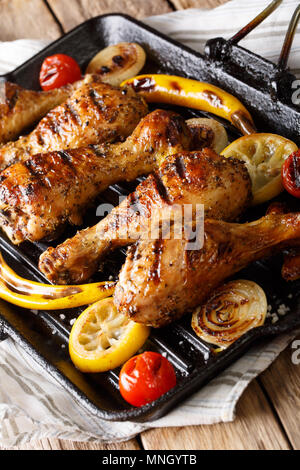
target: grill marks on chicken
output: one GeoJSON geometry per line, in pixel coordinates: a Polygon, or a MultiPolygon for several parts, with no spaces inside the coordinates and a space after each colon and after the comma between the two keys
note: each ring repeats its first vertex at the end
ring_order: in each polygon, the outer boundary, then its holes
{"type": "Polygon", "coordinates": [[[181,152],[167,157],[157,172],[151,175],[137,187],[136,191],[129,196],[104,219],[95,226],[79,232],[72,238],[55,248],[50,248],[40,256],[39,268],[50,280],[61,284],[82,282],[90,277],[96,270],[101,259],[109,250],[136,242],[147,229],[150,218],[155,217],[156,211],[177,204],[181,207],[185,204],[191,204],[194,209],[197,204],[204,204],[206,216],[228,220],[233,220],[247,205],[251,196],[251,181],[246,168],[242,162],[236,160],[223,158],[208,148],[201,151],[193,152],[181,152]]]}
{"type": "Polygon", "coordinates": [[[148,174],[157,167],[157,160],[183,149],[188,149],[192,139],[191,135],[183,119],[175,113],[161,110],[157,110],[144,117],[131,136],[123,143],[95,145],[84,148],[39,154],[23,162],[16,163],[3,171],[0,177],[0,225],[12,241],[17,244],[25,240],[36,241],[46,238],[54,237],[58,229],[67,222],[78,225],[82,222],[81,216],[84,208],[94,200],[96,196],[110,185],[118,181],[131,181],[143,174],[148,174]]]}
{"type": "Polygon", "coordinates": [[[205,221],[205,231],[204,244],[202,249],[190,251],[186,250],[187,240],[159,240],[151,241],[142,239],[136,244],[129,248],[126,261],[121,271],[114,297],[114,301],[119,310],[135,321],[156,327],[161,327],[177,319],[204,301],[214,289],[220,285],[227,278],[245,267],[250,263],[263,257],[269,256],[285,247],[297,242],[300,236],[300,212],[291,214],[273,214],[266,216],[259,220],[248,224],[235,224],[209,219],[205,221]]]}
{"type": "Polygon", "coordinates": [[[73,85],[69,85],[50,91],[34,91],[25,89],[16,84],[5,82],[0,87],[1,98],[0,107],[0,144],[6,143],[15,139],[25,130],[31,126],[40,119],[48,112],[65,101],[80,84],[80,81],[73,85]]]}
{"type": "Polygon", "coordinates": [[[18,141],[9,143],[0,148],[0,169],[3,169],[15,162],[27,160],[30,156],[51,151],[78,148],[91,144],[97,144],[119,140],[130,135],[140,120],[147,112],[147,106],[143,100],[131,90],[127,89],[122,90],[103,83],[97,75],[87,75],[78,88],[65,102],[48,113],[40,122],[34,131],[27,136],[21,137],[18,141]]]}

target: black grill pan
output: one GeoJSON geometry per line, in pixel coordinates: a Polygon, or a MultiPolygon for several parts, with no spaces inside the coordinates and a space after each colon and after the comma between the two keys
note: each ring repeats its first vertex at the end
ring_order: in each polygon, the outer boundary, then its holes
{"type": "MultiPolygon", "coordinates": [[[[190,326],[190,316],[163,329],[153,331],[144,348],[165,353],[175,367],[178,379],[177,386],[157,401],[141,408],[133,408],[122,399],[118,390],[118,370],[102,374],[81,374],[71,363],[68,353],[68,337],[70,329],[70,320],[76,318],[83,308],[56,312],[37,312],[25,310],[0,301],[0,339],[8,335],[16,341],[78,401],[95,415],[106,420],[121,421],[129,420],[143,422],[159,418],[177,404],[197,390],[244,353],[254,342],[263,341],[265,337],[293,330],[300,326],[300,315],[299,282],[287,283],[281,279],[280,272],[282,259],[279,257],[253,264],[237,277],[256,280],[264,289],[274,312],[282,302],[290,307],[290,312],[275,324],[268,321],[264,326],[250,331],[224,352],[217,354],[194,334],[190,326]]],[[[59,52],[71,55],[79,62],[83,69],[96,52],[108,45],[124,41],[138,42],[146,49],[148,59],[143,72],[162,72],[190,77],[215,84],[234,94],[246,105],[252,114],[259,130],[279,133],[300,144],[300,112],[290,101],[292,83],[296,78],[288,72],[281,71],[272,63],[240,47],[236,43],[219,38],[209,41],[205,55],[198,54],[126,15],[112,14],[91,19],[52,44],[13,72],[6,75],[2,79],[12,81],[29,88],[39,89],[38,77],[41,64],[46,56],[59,52]]],[[[43,243],[31,244],[26,242],[19,247],[13,246],[4,235],[0,235],[0,246],[7,263],[21,275],[29,279],[46,282],[37,267],[38,256],[48,247],[43,243]]],[[[117,278],[125,253],[118,252],[108,257],[102,271],[92,280],[106,280],[111,276],[117,278]]],[[[113,185],[98,200],[117,203],[119,195],[127,194],[134,189],[135,184],[113,185]]],[[[88,211],[84,227],[97,222],[95,207],[88,211]]],[[[204,113],[183,109],[176,110],[187,117],[200,116],[204,113]]],[[[239,133],[230,124],[225,123],[231,139],[239,137],[239,133]]],[[[68,228],[58,243],[74,234],[76,229],[68,228]]],[[[261,213],[246,214],[246,220],[263,214],[265,209],[261,207],[261,213]]]]}

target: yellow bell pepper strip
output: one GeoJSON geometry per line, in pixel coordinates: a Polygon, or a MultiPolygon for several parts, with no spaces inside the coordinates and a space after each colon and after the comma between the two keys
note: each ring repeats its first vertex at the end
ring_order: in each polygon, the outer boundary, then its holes
{"type": "Polygon", "coordinates": [[[229,121],[244,134],[251,134],[256,132],[255,126],[251,115],[242,103],[237,98],[218,87],[211,84],[177,76],[158,74],[150,74],[137,76],[122,82],[121,86],[131,86],[137,93],[141,94],[147,102],[164,103],[175,105],[188,107],[212,113],[221,117],[229,121]]]}
{"type": "Polygon", "coordinates": [[[0,298],[20,307],[38,310],[56,310],[72,308],[90,304],[110,296],[113,294],[116,282],[101,282],[82,285],[66,286],[55,286],[36,282],[24,279],[16,274],[6,263],[0,252],[0,298]]]}

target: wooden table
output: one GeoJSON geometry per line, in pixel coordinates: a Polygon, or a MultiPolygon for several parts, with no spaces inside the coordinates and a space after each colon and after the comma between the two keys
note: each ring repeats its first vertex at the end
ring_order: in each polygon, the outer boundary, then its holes
{"type": "MultiPolygon", "coordinates": [[[[88,444],[50,439],[39,441],[25,447],[27,449],[92,449],[97,450],[106,449],[129,449],[138,450],[142,448],[147,450],[170,449],[287,449],[300,449],[300,434],[299,430],[300,416],[300,366],[293,365],[291,360],[292,350],[288,347],[267,371],[251,383],[238,404],[236,420],[232,423],[207,426],[198,426],[150,430],[141,434],[138,438],[122,444],[114,445],[88,444]]],[[[66,0],[0,0],[0,40],[11,40],[21,38],[40,38],[55,39],[88,18],[101,14],[116,12],[125,12],[139,18],[191,7],[213,7],[223,3],[227,0],[66,0]]]]}

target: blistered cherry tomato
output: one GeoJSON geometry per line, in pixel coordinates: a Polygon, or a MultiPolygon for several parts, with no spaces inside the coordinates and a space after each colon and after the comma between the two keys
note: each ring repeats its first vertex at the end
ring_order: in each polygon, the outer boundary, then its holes
{"type": "Polygon", "coordinates": [[[284,188],[292,195],[300,199],[300,149],[290,155],[283,164],[282,169],[282,180],[284,188]]]}
{"type": "Polygon", "coordinates": [[[77,62],[71,57],[67,55],[63,54],[55,54],[57,55],[50,56],[45,59],[42,65],[40,72],[40,84],[43,90],[47,91],[52,89],[59,88],[69,83],[73,83],[81,78],[81,71],[79,66],[77,62]]]}
{"type": "Polygon", "coordinates": [[[121,370],[119,380],[119,385],[121,394],[126,401],[132,405],[137,407],[142,406],[155,400],[167,392],[176,385],[176,377],[174,369],[170,362],[160,354],[155,352],[148,351],[133,357],[124,364],[121,370]]]}

